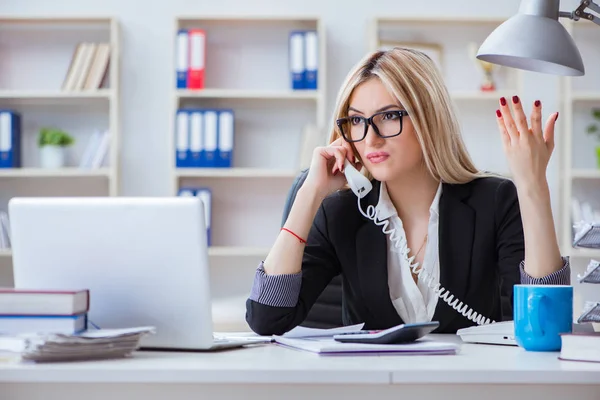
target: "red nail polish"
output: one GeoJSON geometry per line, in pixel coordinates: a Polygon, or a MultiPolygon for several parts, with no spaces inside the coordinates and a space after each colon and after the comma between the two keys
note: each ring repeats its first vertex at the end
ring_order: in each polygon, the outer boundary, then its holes
{"type": "Polygon", "coordinates": [[[539,107],[541,103],[540,102],[539,100],[536,100],[534,104],[535,104],[536,107],[539,107]]]}
{"type": "Polygon", "coordinates": [[[559,115],[558,111],[555,118],[555,123],[557,120],[559,115]]]}
{"type": "Polygon", "coordinates": [[[499,119],[502,115],[500,111],[501,110],[496,110],[496,114],[499,119]]]}
{"type": "Polygon", "coordinates": [[[506,99],[503,97],[501,97],[500,100],[501,105],[504,106],[506,105],[506,99]]]}
{"type": "Polygon", "coordinates": [[[514,104],[520,103],[519,102],[519,100],[518,95],[517,97],[516,95],[512,97],[512,100],[514,104]]]}

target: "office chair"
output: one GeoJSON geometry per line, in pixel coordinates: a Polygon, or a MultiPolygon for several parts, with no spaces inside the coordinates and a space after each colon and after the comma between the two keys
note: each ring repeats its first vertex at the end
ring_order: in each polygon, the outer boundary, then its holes
{"type": "MultiPolygon", "coordinates": [[[[336,275],[317,299],[304,321],[300,325],[306,327],[324,329],[338,327],[343,325],[342,318],[342,280],[340,275],[336,275]]],[[[289,191],[284,208],[281,225],[284,225],[296,197],[298,191],[304,182],[308,173],[308,169],[305,169],[296,177],[289,191]]]]}

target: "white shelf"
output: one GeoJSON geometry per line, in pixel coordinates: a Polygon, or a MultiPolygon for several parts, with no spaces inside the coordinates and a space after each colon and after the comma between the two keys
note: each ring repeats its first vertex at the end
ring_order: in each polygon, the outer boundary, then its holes
{"type": "Polygon", "coordinates": [[[594,169],[573,169],[571,173],[572,178],[589,179],[599,179],[600,177],[600,170],[594,169]]]}
{"type": "Polygon", "coordinates": [[[571,96],[572,100],[575,101],[585,102],[586,101],[596,102],[600,102],[600,92],[595,92],[591,91],[593,92],[573,92],[571,96]]]}
{"type": "Polygon", "coordinates": [[[576,258],[594,258],[600,260],[600,249],[582,248],[571,248],[570,251],[570,256],[576,258]]]}
{"type": "Polygon", "coordinates": [[[50,169],[36,168],[16,168],[0,169],[0,178],[56,178],[79,177],[110,177],[110,169],[106,168],[94,169],[85,169],[73,167],[71,168],[50,169]]]}
{"type": "Polygon", "coordinates": [[[28,91],[6,90],[0,90],[0,99],[62,99],[68,98],[71,99],[85,99],[89,98],[108,99],[112,96],[113,91],[109,89],[97,89],[99,90],[63,91],[28,91]]]}
{"type": "Polygon", "coordinates": [[[509,99],[515,94],[519,94],[517,89],[513,90],[514,91],[506,90],[487,92],[479,92],[475,91],[471,92],[466,91],[464,92],[456,91],[450,93],[451,97],[456,100],[476,100],[474,101],[483,100],[489,100],[498,101],[502,97],[509,99]]]}
{"type": "Polygon", "coordinates": [[[498,18],[492,17],[488,18],[484,17],[459,17],[433,16],[424,18],[422,17],[403,16],[401,17],[378,17],[377,19],[379,23],[403,23],[426,24],[443,24],[443,23],[460,25],[471,24],[495,24],[499,25],[504,22],[507,18],[498,18]]]}
{"type": "Polygon", "coordinates": [[[286,178],[293,178],[300,172],[292,170],[257,168],[177,168],[175,174],[179,177],[208,177],[231,178],[273,178],[277,177],[286,178]]]}
{"type": "MultiPolygon", "coordinates": [[[[249,247],[227,246],[211,246],[208,250],[208,255],[212,257],[263,257],[267,255],[270,250],[269,248],[257,247],[249,247]]],[[[8,258],[12,257],[12,249],[0,249],[0,259],[4,258],[8,258]]]]}
{"type": "Polygon", "coordinates": [[[12,24],[16,25],[21,24],[30,24],[61,25],[81,25],[104,24],[112,23],[114,19],[108,16],[104,17],[92,16],[73,17],[69,16],[48,16],[38,15],[40,16],[16,17],[9,17],[11,16],[0,17],[0,24],[12,24]]]}
{"type": "Polygon", "coordinates": [[[226,246],[210,246],[209,249],[209,256],[217,257],[236,256],[246,256],[250,257],[254,256],[259,257],[263,257],[267,255],[270,250],[269,248],[257,247],[248,247],[226,246]]]}
{"type": "Polygon", "coordinates": [[[177,89],[176,96],[180,99],[194,99],[198,98],[221,99],[261,99],[284,100],[317,100],[321,95],[320,91],[316,90],[299,90],[295,91],[291,90],[273,91],[248,90],[240,89],[205,89],[195,90],[177,89]]]}

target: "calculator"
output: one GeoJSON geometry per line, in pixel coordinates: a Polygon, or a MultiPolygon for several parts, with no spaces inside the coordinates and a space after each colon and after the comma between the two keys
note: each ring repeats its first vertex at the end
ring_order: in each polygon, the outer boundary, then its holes
{"type": "Polygon", "coordinates": [[[398,325],[384,330],[364,330],[333,335],[334,340],[341,342],[352,343],[392,344],[410,343],[419,339],[431,332],[439,326],[439,321],[434,321],[430,322],[405,324],[398,325]]]}

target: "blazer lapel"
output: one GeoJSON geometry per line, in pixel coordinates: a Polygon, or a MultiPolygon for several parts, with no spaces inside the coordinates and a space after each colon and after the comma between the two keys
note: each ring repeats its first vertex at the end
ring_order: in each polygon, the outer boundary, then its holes
{"type": "MultiPolygon", "coordinates": [[[[400,324],[402,320],[399,316],[391,301],[388,283],[387,262],[387,239],[380,226],[376,225],[373,221],[363,217],[364,222],[357,232],[355,246],[359,284],[365,299],[365,305],[377,322],[385,324],[374,328],[385,328],[400,324]]],[[[373,189],[365,199],[367,204],[362,205],[364,212],[368,205],[377,205],[380,185],[375,180],[373,189]]]]}
{"type": "MultiPolygon", "coordinates": [[[[444,184],[439,206],[439,251],[440,273],[440,284],[445,290],[441,297],[445,295],[449,300],[452,295],[452,302],[456,302],[457,306],[464,301],[467,289],[471,266],[471,258],[474,235],[474,221],[475,217],[473,209],[463,201],[470,194],[469,185],[454,185],[444,184]]],[[[441,330],[460,314],[440,298],[433,319],[440,322],[439,330],[441,330]]]]}

